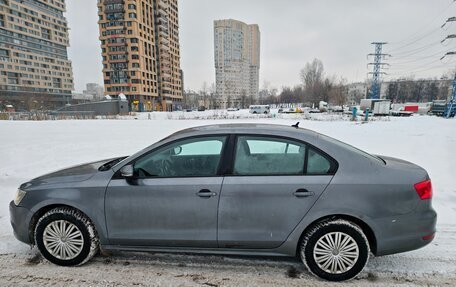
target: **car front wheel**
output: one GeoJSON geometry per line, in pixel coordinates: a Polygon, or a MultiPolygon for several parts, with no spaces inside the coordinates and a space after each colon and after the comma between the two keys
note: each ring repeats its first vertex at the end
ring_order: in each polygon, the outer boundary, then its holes
{"type": "Polygon", "coordinates": [[[93,224],[85,215],[78,211],[67,207],[59,207],[46,212],[39,220],[35,229],[35,243],[43,256],[52,263],[63,266],[69,266],[82,265],[93,257],[98,250],[99,243],[93,224]]]}
{"type": "Polygon", "coordinates": [[[361,228],[355,224],[345,220],[337,219],[324,221],[312,227],[307,233],[301,243],[300,250],[300,255],[303,262],[310,272],[323,279],[331,281],[342,281],[351,279],[359,274],[367,263],[370,251],[368,241],[361,228]]]}

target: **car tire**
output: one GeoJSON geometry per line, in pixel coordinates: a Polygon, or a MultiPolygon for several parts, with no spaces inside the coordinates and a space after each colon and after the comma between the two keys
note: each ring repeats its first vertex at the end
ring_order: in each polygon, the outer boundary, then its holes
{"type": "Polygon", "coordinates": [[[99,248],[99,240],[93,223],[83,214],[79,211],[68,207],[59,207],[46,212],[38,221],[34,233],[36,245],[43,256],[52,263],[62,266],[71,266],[82,265],[91,259],[97,252],[99,248]]]}
{"type": "Polygon", "coordinates": [[[330,281],[342,281],[351,279],[357,276],[364,268],[368,261],[370,250],[369,243],[361,228],[355,224],[349,221],[340,219],[334,220],[326,220],[315,225],[305,234],[300,246],[300,255],[301,259],[311,273],[323,279],[330,281]]]}

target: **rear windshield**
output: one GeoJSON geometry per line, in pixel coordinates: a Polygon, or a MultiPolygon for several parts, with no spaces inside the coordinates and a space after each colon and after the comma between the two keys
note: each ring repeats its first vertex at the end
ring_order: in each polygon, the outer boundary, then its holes
{"type": "Polygon", "coordinates": [[[349,150],[360,155],[372,160],[379,162],[385,165],[386,163],[384,160],[377,156],[370,154],[359,149],[353,146],[325,135],[321,134],[319,134],[320,137],[329,142],[349,150]]]}

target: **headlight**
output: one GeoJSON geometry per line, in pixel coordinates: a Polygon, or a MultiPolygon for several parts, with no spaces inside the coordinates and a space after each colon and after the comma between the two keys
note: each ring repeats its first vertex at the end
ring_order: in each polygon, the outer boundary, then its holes
{"type": "Polygon", "coordinates": [[[22,200],[26,194],[26,192],[20,189],[18,189],[15,196],[14,201],[15,205],[19,205],[22,200]]]}

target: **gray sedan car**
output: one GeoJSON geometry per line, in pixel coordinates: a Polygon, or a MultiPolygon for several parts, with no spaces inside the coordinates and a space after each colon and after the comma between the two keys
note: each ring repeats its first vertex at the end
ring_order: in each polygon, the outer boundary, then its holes
{"type": "Polygon", "coordinates": [[[340,281],[352,278],[362,271],[371,253],[378,256],[418,249],[431,242],[435,234],[436,214],[431,204],[432,190],[430,178],[424,169],[406,161],[384,156],[374,156],[316,132],[296,127],[259,124],[227,124],[191,128],[176,133],[131,156],[105,160],[66,169],[37,178],[21,185],[14,200],[10,205],[11,222],[16,236],[20,241],[37,246],[44,257],[55,264],[67,266],[85,264],[100,248],[107,250],[163,251],[299,257],[312,273],[327,280],[340,281]]]}

